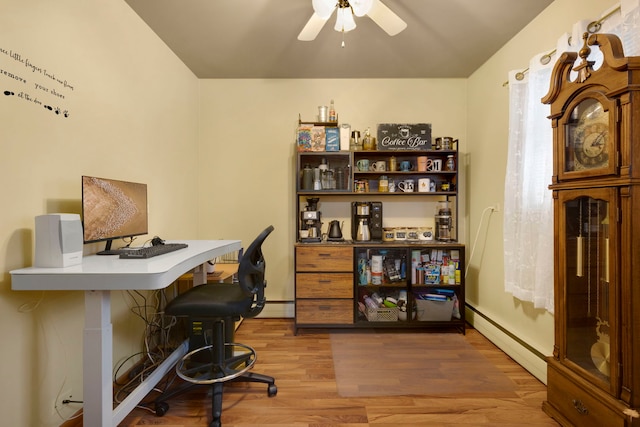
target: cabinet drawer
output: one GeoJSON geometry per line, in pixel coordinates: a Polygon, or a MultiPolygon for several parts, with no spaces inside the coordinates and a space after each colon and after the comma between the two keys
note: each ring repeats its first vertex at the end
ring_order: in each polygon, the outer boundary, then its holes
{"type": "Polygon", "coordinates": [[[548,367],[548,382],[547,397],[549,402],[565,417],[574,425],[584,427],[599,427],[603,426],[614,427],[625,427],[625,422],[622,413],[622,408],[614,408],[604,403],[607,401],[619,405],[612,396],[598,396],[598,392],[594,390],[589,390],[590,386],[582,386],[574,382],[557,370],[551,363],[548,367]]]}
{"type": "Polygon", "coordinates": [[[296,273],[296,298],[353,298],[353,273],[296,273]]]}
{"type": "Polygon", "coordinates": [[[317,272],[321,271],[336,272],[344,272],[353,271],[353,247],[309,246],[296,246],[296,271],[301,272],[317,272]]]}
{"type": "Polygon", "coordinates": [[[296,299],[296,323],[301,324],[331,324],[338,325],[353,324],[353,300],[342,300],[338,299],[334,300],[314,299],[304,300],[296,299]]]}

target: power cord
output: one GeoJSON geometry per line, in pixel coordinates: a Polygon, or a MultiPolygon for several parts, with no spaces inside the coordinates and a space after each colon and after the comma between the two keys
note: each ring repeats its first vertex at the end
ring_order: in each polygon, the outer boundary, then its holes
{"type": "MultiPolygon", "coordinates": [[[[119,404],[164,361],[168,355],[176,348],[171,345],[171,330],[177,323],[177,319],[173,316],[166,316],[162,308],[167,304],[165,289],[152,292],[149,298],[139,291],[125,291],[134,303],[129,305],[130,311],[145,322],[144,343],[144,350],[123,359],[114,370],[114,384],[118,387],[114,396],[114,401],[119,404]],[[138,365],[131,370],[126,381],[117,381],[125,364],[138,356],[145,360],[138,360],[138,365]]],[[[155,413],[155,410],[143,404],[139,404],[135,407],[155,413]]],[[[169,386],[164,386],[163,389],[156,387],[152,389],[160,394],[169,386]]]]}
{"type": "Polygon", "coordinates": [[[479,235],[480,229],[481,231],[484,216],[488,211],[493,212],[497,210],[498,209],[494,206],[490,206],[486,208],[485,208],[482,213],[481,218],[473,243],[471,252],[468,260],[466,269],[465,270],[465,279],[466,279],[471,262],[472,259],[475,251],[477,242],[479,235]]]}

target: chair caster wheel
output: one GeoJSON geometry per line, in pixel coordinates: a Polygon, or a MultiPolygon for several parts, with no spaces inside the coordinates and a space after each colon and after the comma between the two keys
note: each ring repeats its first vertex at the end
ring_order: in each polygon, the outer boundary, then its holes
{"type": "Polygon", "coordinates": [[[277,393],[277,388],[275,384],[270,384],[268,387],[268,396],[271,397],[275,396],[277,393]]]}
{"type": "Polygon", "coordinates": [[[165,402],[160,402],[155,404],[155,412],[156,416],[160,417],[164,416],[167,412],[169,408],[169,405],[165,402]]]}

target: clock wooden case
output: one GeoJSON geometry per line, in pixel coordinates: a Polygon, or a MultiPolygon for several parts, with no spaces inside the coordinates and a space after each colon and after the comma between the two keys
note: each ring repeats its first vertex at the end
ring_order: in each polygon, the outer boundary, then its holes
{"type": "Polygon", "coordinates": [[[625,57],[620,40],[614,35],[601,34],[585,35],[583,48],[577,53],[563,53],[552,72],[549,92],[541,101],[551,105],[551,120],[553,131],[554,159],[551,189],[554,201],[554,259],[555,341],[553,355],[548,358],[548,395],[542,409],[565,426],[640,426],[640,264],[640,133],[640,57],[625,57]],[[596,46],[603,53],[603,61],[599,67],[587,58],[596,46]]]}

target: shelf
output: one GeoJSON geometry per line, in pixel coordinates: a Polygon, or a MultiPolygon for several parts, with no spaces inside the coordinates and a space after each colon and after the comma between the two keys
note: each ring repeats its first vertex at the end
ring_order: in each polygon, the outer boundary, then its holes
{"type": "Polygon", "coordinates": [[[323,122],[317,121],[302,121],[300,114],[299,116],[299,122],[298,120],[299,125],[311,125],[316,126],[333,127],[337,127],[339,126],[338,121],[338,116],[336,116],[336,121],[327,121],[323,122]]]}
{"type": "Polygon", "coordinates": [[[300,196],[319,196],[324,195],[328,196],[335,195],[364,196],[370,197],[373,196],[392,196],[390,197],[399,196],[439,196],[437,195],[446,196],[457,196],[456,191],[443,192],[445,191],[427,192],[420,192],[416,191],[412,192],[403,192],[399,191],[393,192],[356,192],[340,190],[303,190],[296,193],[300,196]]]}
{"type": "Polygon", "coordinates": [[[430,149],[426,150],[362,150],[350,151],[359,157],[370,156],[396,156],[394,157],[402,156],[406,156],[429,155],[429,154],[436,155],[444,156],[452,154],[454,155],[458,153],[458,151],[453,149],[449,150],[443,150],[430,149]]]}
{"type": "Polygon", "coordinates": [[[454,176],[458,173],[455,171],[362,171],[354,170],[354,175],[369,175],[373,176],[384,175],[398,175],[402,176],[421,175],[449,175],[454,176]]]}

